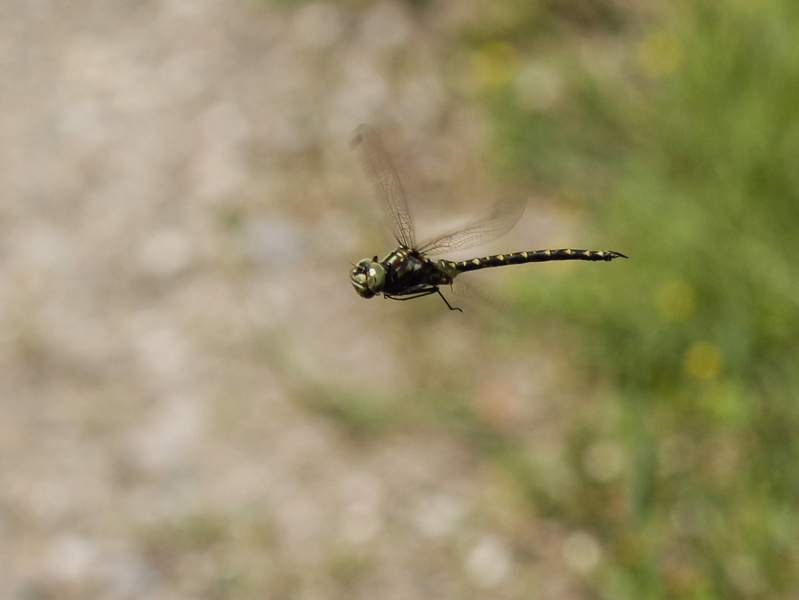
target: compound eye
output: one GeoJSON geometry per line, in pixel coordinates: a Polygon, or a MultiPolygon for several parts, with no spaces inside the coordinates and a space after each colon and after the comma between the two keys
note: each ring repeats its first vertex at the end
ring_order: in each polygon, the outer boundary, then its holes
{"type": "Polygon", "coordinates": [[[385,281],[385,272],[382,266],[376,262],[371,262],[367,271],[367,287],[374,292],[379,292],[383,289],[385,281]]]}

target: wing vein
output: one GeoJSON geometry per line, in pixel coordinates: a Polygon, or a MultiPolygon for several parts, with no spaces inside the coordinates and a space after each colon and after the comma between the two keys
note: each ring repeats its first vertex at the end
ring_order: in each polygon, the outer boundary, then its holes
{"type": "Polygon", "coordinates": [[[352,145],[361,147],[363,157],[367,170],[375,185],[383,207],[390,221],[395,238],[400,244],[409,248],[415,248],[415,233],[410,211],[401,181],[391,160],[376,131],[369,124],[362,124],[355,131],[355,136],[352,145]]]}

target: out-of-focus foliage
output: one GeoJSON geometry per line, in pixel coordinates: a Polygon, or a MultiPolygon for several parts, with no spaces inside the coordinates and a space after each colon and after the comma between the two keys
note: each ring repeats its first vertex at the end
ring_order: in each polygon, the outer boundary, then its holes
{"type": "Polygon", "coordinates": [[[606,404],[611,423],[586,423],[573,433],[575,463],[596,438],[618,440],[632,459],[624,477],[612,483],[582,481],[574,495],[598,506],[554,503],[559,516],[596,532],[610,552],[595,575],[598,586],[611,598],[783,598],[799,595],[799,387],[799,44],[799,4],[789,0],[757,2],[680,2],[651,30],[622,34],[597,56],[574,60],[580,48],[554,47],[547,53],[522,47],[517,34],[478,47],[476,65],[490,73],[492,63],[508,71],[496,85],[486,85],[485,100],[494,122],[498,167],[524,180],[535,179],[578,206],[595,228],[591,247],[628,253],[631,260],[571,271],[569,276],[533,286],[518,278],[518,322],[557,318],[583,327],[586,370],[607,374],[602,388],[612,390],[596,400],[606,404]],[[562,65],[578,63],[586,68],[568,71],[562,65]]]}

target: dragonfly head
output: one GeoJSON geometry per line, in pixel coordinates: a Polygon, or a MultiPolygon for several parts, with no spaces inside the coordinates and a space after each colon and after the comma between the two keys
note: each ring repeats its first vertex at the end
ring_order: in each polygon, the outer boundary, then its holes
{"type": "Polygon", "coordinates": [[[383,290],[385,282],[385,271],[382,265],[377,260],[377,256],[372,259],[363,259],[356,265],[351,274],[351,282],[357,293],[364,298],[371,298],[383,290]]]}

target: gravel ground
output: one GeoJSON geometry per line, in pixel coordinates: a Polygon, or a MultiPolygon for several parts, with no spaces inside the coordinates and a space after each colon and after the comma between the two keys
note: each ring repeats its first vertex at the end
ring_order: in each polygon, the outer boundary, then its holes
{"type": "MultiPolygon", "coordinates": [[[[471,362],[476,335],[469,321],[423,312],[425,331],[411,332],[410,305],[357,299],[348,281],[349,265],[371,247],[388,250],[388,235],[370,232],[379,213],[347,142],[358,123],[370,122],[381,130],[402,171],[417,174],[409,187],[459,207],[477,205],[488,188],[480,163],[485,125],[471,100],[450,41],[470,17],[468,4],[453,0],[418,8],[392,1],[358,5],[207,0],[102,1],[6,0],[0,5],[0,534],[0,597],[24,599],[115,598],[587,598],[581,577],[596,564],[599,548],[590,535],[532,519],[503,495],[507,483],[459,439],[424,427],[394,430],[365,440],[307,404],[309,389],[322,396],[343,389],[401,394],[416,385],[398,340],[416,337],[425,352],[471,362]]],[[[517,398],[500,407],[513,421],[526,404],[542,429],[556,419],[534,399],[549,397],[548,370],[538,362],[480,380],[483,397],[517,398]]]]}

